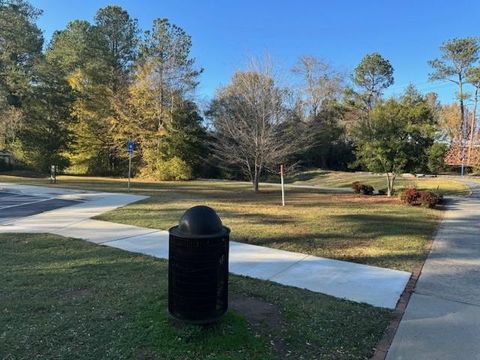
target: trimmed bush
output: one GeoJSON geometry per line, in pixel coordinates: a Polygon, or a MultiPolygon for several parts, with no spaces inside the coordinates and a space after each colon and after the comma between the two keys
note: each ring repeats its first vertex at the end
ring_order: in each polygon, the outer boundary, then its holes
{"type": "Polygon", "coordinates": [[[422,191],[415,188],[408,188],[401,193],[401,200],[407,204],[414,206],[421,206],[430,208],[434,208],[437,205],[443,203],[443,198],[442,196],[431,191],[422,191]]]}
{"type": "Polygon", "coordinates": [[[352,183],[352,188],[356,194],[371,195],[373,195],[374,191],[374,189],[372,186],[363,184],[357,181],[356,181],[352,183]]]}

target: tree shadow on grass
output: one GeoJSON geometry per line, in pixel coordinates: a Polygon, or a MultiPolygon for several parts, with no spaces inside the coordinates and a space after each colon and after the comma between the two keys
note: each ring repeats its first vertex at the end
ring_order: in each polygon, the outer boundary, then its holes
{"type": "Polygon", "coordinates": [[[346,214],[344,215],[336,215],[335,218],[337,218],[342,222],[347,222],[353,225],[356,231],[361,234],[368,234],[372,236],[397,236],[406,235],[427,236],[431,236],[438,223],[431,218],[423,218],[419,216],[406,216],[402,214],[397,216],[373,214],[346,214]]]}
{"type": "Polygon", "coordinates": [[[239,241],[261,246],[271,247],[289,251],[299,252],[318,256],[384,267],[410,271],[417,265],[424,261],[427,253],[427,241],[433,238],[437,223],[433,218],[424,218],[417,216],[406,217],[402,216],[357,214],[359,215],[339,215],[332,217],[338,219],[339,228],[324,232],[320,231],[306,233],[302,232],[297,235],[287,234],[274,237],[268,237],[236,238],[232,231],[232,238],[239,241]],[[349,232],[342,232],[342,224],[348,223],[349,232]]]}
{"type": "Polygon", "coordinates": [[[223,209],[219,209],[218,213],[220,217],[227,225],[228,219],[233,221],[236,219],[245,219],[246,224],[257,225],[284,225],[293,224],[299,221],[290,215],[280,214],[269,214],[258,212],[252,212],[250,211],[247,213],[240,211],[227,210],[223,209]]]}
{"type": "MultiPolygon", "coordinates": [[[[434,219],[428,218],[422,218],[418,216],[413,217],[371,214],[345,214],[343,215],[331,215],[333,224],[338,224],[337,228],[333,227],[333,231],[324,232],[318,231],[306,232],[302,231],[297,235],[289,235],[268,239],[255,239],[255,244],[267,244],[271,242],[283,243],[294,242],[300,242],[303,240],[315,240],[328,242],[336,240],[352,240],[352,243],[367,241],[373,243],[380,237],[396,237],[408,235],[417,236],[430,236],[438,223],[434,219]],[[348,223],[349,232],[342,232],[342,228],[348,223]]],[[[296,219],[279,215],[280,223],[294,223],[296,219]]],[[[235,217],[235,212],[227,212],[228,216],[235,217]]],[[[251,214],[252,217],[261,216],[257,214],[251,214]]]]}

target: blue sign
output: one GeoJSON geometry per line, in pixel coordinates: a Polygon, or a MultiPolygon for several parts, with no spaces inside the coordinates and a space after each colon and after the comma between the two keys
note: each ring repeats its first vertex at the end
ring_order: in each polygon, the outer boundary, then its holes
{"type": "Polygon", "coordinates": [[[135,148],[135,143],[132,141],[128,141],[127,146],[128,150],[128,154],[129,152],[130,154],[134,152],[135,148]]]}

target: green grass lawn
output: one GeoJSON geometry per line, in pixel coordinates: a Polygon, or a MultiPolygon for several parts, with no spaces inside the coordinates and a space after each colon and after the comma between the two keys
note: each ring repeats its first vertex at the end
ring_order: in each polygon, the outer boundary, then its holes
{"type": "MultiPolygon", "coordinates": [[[[349,172],[318,170],[313,170],[300,173],[290,177],[287,179],[289,183],[300,185],[314,185],[324,187],[350,188],[353,181],[358,181],[373,186],[376,190],[381,189],[386,189],[386,176],[372,174],[365,172],[349,172]]],[[[414,178],[398,176],[395,182],[395,188],[399,190],[406,187],[414,186],[423,190],[433,190],[443,194],[464,195],[468,194],[469,190],[462,182],[443,177],[431,178],[414,178]]]]}
{"type": "Polygon", "coordinates": [[[264,360],[280,358],[305,359],[369,359],[393,314],[389,311],[267,282],[234,276],[230,278],[231,309],[218,325],[206,328],[183,325],[170,319],[167,314],[167,262],[160,260],[88,243],[84,241],[43,234],[0,234],[0,359],[179,359],[233,359],[264,360]]]}
{"type": "MultiPolygon", "coordinates": [[[[176,224],[185,210],[194,205],[205,204],[217,210],[224,223],[232,229],[231,240],[320,256],[409,271],[424,261],[428,251],[428,246],[443,211],[406,206],[397,199],[380,196],[365,197],[361,195],[327,193],[306,189],[288,189],[286,195],[287,207],[280,206],[280,188],[264,186],[259,194],[252,193],[250,184],[225,181],[153,182],[136,182],[132,186],[132,192],[151,196],[146,200],[103,214],[98,219],[159,229],[167,229],[176,224]]],[[[104,191],[125,191],[126,183],[124,179],[95,178],[65,176],[59,178],[59,186],[104,191]]],[[[48,183],[43,179],[30,180],[23,178],[0,177],[0,181],[6,180],[43,185],[48,183]]]]}
{"type": "Polygon", "coordinates": [[[473,178],[471,177],[466,180],[470,181],[471,181],[471,182],[480,184],[480,177],[473,178]]]}

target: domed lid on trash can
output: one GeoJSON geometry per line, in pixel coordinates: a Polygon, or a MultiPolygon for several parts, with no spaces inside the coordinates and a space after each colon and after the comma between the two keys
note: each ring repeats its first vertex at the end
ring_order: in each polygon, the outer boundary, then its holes
{"type": "Polygon", "coordinates": [[[171,228],[169,232],[177,237],[188,238],[218,237],[227,235],[230,231],[227,227],[223,226],[222,221],[214,210],[207,206],[199,205],[201,206],[195,206],[187,210],[180,219],[179,225],[171,228]]]}

